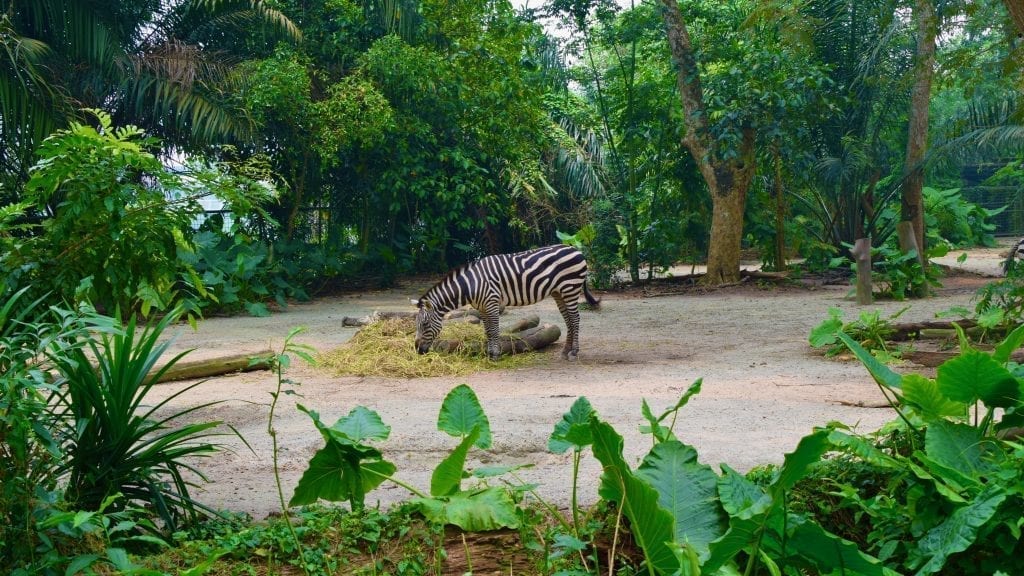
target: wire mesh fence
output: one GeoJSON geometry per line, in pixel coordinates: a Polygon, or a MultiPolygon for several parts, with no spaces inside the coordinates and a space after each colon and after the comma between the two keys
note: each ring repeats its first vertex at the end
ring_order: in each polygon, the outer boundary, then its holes
{"type": "Polygon", "coordinates": [[[987,209],[995,210],[1005,206],[1006,209],[992,218],[992,222],[996,227],[994,234],[998,236],[1008,236],[1019,237],[1024,236],[1024,189],[1018,186],[974,186],[962,188],[961,193],[965,199],[987,209]]]}

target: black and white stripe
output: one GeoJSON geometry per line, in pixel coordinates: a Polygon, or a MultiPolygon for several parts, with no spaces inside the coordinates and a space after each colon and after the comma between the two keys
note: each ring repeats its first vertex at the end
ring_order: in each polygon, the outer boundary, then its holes
{"type": "Polygon", "coordinates": [[[480,312],[487,339],[487,353],[494,360],[500,355],[498,317],[502,307],[527,305],[539,302],[550,295],[555,301],[566,323],[567,333],[563,356],[569,359],[576,359],[579,348],[579,320],[578,301],[581,293],[592,307],[597,307],[600,303],[590,293],[587,287],[587,263],[581,251],[566,245],[555,245],[512,254],[488,256],[452,271],[414,303],[418,305],[416,344],[417,351],[421,354],[427,352],[440,331],[444,314],[467,304],[471,305],[480,312]]]}
{"type": "Polygon", "coordinates": [[[1004,274],[1008,274],[1013,271],[1023,257],[1024,259],[1024,238],[1021,238],[1011,250],[1003,264],[1003,270],[1004,274]]]}

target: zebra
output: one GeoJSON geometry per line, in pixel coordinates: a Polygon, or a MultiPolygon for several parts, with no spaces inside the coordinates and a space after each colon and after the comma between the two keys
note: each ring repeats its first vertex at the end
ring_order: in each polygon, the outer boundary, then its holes
{"type": "Polygon", "coordinates": [[[578,300],[581,292],[590,306],[597,308],[601,301],[592,296],[587,287],[587,265],[584,255],[577,249],[567,245],[553,245],[521,252],[488,256],[452,270],[441,280],[412,303],[418,307],[415,346],[418,353],[427,353],[440,331],[443,317],[448,312],[469,303],[480,313],[487,340],[486,348],[489,358],[496,361],[500,355],[498,315],[503,306],[519,306],[537,303],[550,295],[555,301],[566,323],[567,334],[562,356],[569,360],[576,360],[579,349],[579,321],[578,300]]]}
{"type": "Polygon", "coordinates": [[[1019,260],[1024,259],[1024,238],[1021,238],[1015,245],[1008,254],[1006,259],[1003,263],[1003,269],[1004,275],[1008,275],[1013,272],[1019,260]]]}

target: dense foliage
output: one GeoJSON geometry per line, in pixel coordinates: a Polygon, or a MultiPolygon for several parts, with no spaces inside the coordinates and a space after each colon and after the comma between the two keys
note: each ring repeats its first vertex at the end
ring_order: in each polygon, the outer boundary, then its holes
{"type": "MultiPolygon", "coordinates": [[[[189,493],[203,456],[214,453],[213,422],[181,425],[146,401],[168,323],[215,313],[265,314],[326,288],[386,283],[403,274],[441,271],[475,256],[566,240],[586,251],[596,283],[636,280],[712,254],[721,197],[743,188],[726,230],[777,271],[799,256],[808,270],[845,264],[852,241],[873,239],[875,285],[892,298],[920,295],[937,279],[934,270],[895,241],[910,175],[924,171],[924,254],[993,241],[995,209],[979,207],[987,186],[1018,194],[1022,184],[1022,49],[1008,3],[992,0],[961,4],[896,0],[772,2],[696,0],[623,5],[602,0],[553,0],[536,9],[518,9],[506,0],[256,0],[0,1],[0,458],[0,564],[19,573],[140,572],[139,556],[183,542],[183,573],[200,574],[224,559],[246,572],[283,562],[309,573],[338,569],[337,549],[324,552],[315,529],[299,526],[236,529],[231,520],[195,531],[209,511],[189,493]],[[919,31],[930,25],[938,38],[932,93],[915,105],[910,90],[931,67],[921,60],[919,31]],[[930,151],[922,163],[909,159],[908,125],[930,112],[930,151]],[[689,52],[666,40],[685,31],[689,52]]],[[[439,429],[457,439],[427,488],[395,517],[364,509],[365,492],[401,473],[374,444],[390,431],[372,410],[359,406],[330,427],[304,408],[325,442],[289,504],[346,501],[353,514],[325,513],[363,531],[323,545],[377,555],[381,536],[418,526],[429,543],[449,524],[471,531],[501,527],[527,532],[539,573],[602,573],[609,556],[626,574],[886,574],[1010,574],[1020,572],[1021,449],[1008,430],[1020,422],[1021,374],[1008,355],[1021,344],[1024,290],[1014,273],[986,289],[975,312],[980,326],[1009,336],[990,354],[968,346],[934,378],[892,374],[844,333],[856,327],[861,342],[884,341],[884,320],[865,314],[851,327],[834,315],[814,335],[827,345],[852,349],[874,375],[899,416],[885,437],[861,438],[834,424],[805,437],[779,468],[745,475],[711,469],[667,426],[700,385],[659,416],[643,405],[653,448],[635,470],[622,459],[621,437],[581,398],[555,427],[550,448],[579,460],[588,448],[605,469],[597,514],[573,506],[571,518],[521,505],[532,492],[508,469],[466,470],[466,455],[490,444],[486,417],[470,387],[458,386],[442,405],[439,429]],[[633,537],[630,553],[607,555],[603,545],[625,525],[633,537]]],[[[434,559],[411,552],[407,561],[369,570],[426,573],[434,559]]],[[[305,352],[292,346],[271,359],[282,382],[289,355],[305,352]]]]}

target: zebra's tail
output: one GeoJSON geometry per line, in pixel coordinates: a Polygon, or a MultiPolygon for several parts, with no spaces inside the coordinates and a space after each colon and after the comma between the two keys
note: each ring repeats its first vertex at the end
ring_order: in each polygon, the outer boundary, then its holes
{"type": "Polygon", "coordinates": [[[589,291],[588,284],[585,280],[583,283],[583,293],[586,300],[589,306],[593,309],[599,309],[600,307],[601,300],[594,297],[589,291]]]}

